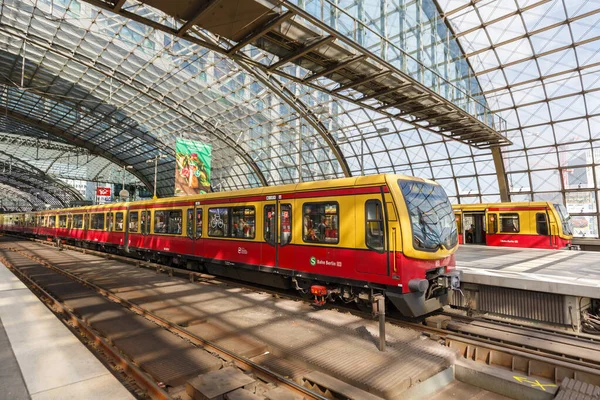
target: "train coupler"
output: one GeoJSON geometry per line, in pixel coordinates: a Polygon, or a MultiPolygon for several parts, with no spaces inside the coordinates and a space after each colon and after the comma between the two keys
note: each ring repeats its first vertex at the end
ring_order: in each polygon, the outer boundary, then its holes
{"type": "Polygon", "coordinates": [[[326,298],[328,294],[328,290],[325,286],[317,285],[312,285],[311,288],[311,294],[313,294],[315,298],[314,299],[314,304],[320,306],[324,305],[326,301],[326,298]]]}
{"type": "Polygon", "coordinates": [[[439,286],[453,290],[460,290],[461,283],[462,279],[462,271],[454,270],[448,273],[444,274],[437,277],[437,283],[439,286]]]}

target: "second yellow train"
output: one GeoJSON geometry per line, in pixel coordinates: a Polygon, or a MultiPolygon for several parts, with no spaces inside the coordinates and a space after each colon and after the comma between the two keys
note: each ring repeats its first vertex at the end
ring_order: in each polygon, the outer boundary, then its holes
{"type": "Polygon", "coordinates": [[[569,214],[564,205],[548,202],[517,202],[513,203],[465,204],[453,205],[456,222],[458,228],[460,244],[473,244],[493,246],[516,247],[551,249],[562,249],[571,247],[573,232],[569,214]]]}

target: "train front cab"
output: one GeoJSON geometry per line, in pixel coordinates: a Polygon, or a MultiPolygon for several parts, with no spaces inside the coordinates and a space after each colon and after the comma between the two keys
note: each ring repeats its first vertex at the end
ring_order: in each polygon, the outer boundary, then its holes
{"type": "Polygon", "coordinates": [[[406,316],[420,316],[437,310],[448,304],[451,290],[460,288],[460,272],[455,270],[455,252],[458,246],[458,234],[451,205],[442,187],[432,181],[401,178],[390,182],[388,177],[388,186],[394,198],[399,217],[389,211],[390,234],[392,243],[396,240],[396,246],[401,247],[402,251],[395,254],[395,260],[392,272],[392,279],[400,283],[396,289],[389,285],[385,296],[406,316]]]}
{"type": "Polygon", "coordinates": [[[532,202],[530,203],[501,203],[454,205],[455,217],[459,232],[459,243],[467,245],[471,244],[495,246],[529,248],[556,249],[568,248],[571,244],[572,232],[568,213],[563,205],[546,202],[532,202]]]}

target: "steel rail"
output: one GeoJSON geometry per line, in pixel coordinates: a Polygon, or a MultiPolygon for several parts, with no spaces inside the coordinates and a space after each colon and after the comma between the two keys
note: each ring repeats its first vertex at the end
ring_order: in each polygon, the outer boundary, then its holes
{"type": "Polygon", "coordinates": [[[34,291],[38,293],[38,297],[43,297],[52,303],[62,314],[66,315],[68,320],[82,332],[95,345],[102,349],[102,351],[110,357],[114,363],[120,367],[126,374],[132,378],[141,389],[145,391],[150,398],[156,400],[168,400],[172,399],[152,378],[141,370],[131,362],[120,354],[120,352],[112,346],[104,339],[95,333],[92,328],[74,314],[71,310],[50,294],[43,288],[4,257],[0,254],[0,261],[3,263],[34,291]]]}
{"type": "MultiPolygon", "coordinates": [[[[530,354],[537,357],[541,357],[569,363],[584,368],[588,368],[600,371],[600,365],[588,362],[567,354],[554,353],[529,347],[525,344],[520,345],[507,343],[479,335],[475,335],[457,331],[427,326],[417,322],[412,322],[388,316],[387,321],[398,326],[402,326],[444,338],[451,336],[453,340],[463,339],[472,341],[476,340],[486,345],[501,347],[513,351],[530,354]]],[[[253,290],[260,290],[266,293],[299,301],[301,297],[267,288],[254,286],[236,281],[231,281],[192,271],[134,259],[129,257],[115,255],[99,251],[80,248],[75,246],[63,245],[64,248],[89,254],[97,255],[106,258],[120,260],[140,267],[142,266],[154,269],[158,272],[167,272],[171,277],[175,274],[186,276],[193,282],[193,277],[197,277],[207,282],[215,281],[224,283],[231,282],[238,286],[253,290]]],[[[349,312],[366,319],[373,319],[371,314],[338,304],[330,306],[349,312]]],[[[47,245],[56,246],[56,243],[36,239],[32,240],[47,245]]],[[[451,317],[459,320],[465,318],[455,315],[451,317]]],[[[597,340],[589,340],[588,343],[598,344],[597,340]]],[[[543,333],[554,334],[551,330],[543,333]]],[[[522,337],[528,337],[525,332],[522,337]]],[[[507,326],[499,323],[502,326],[507,326]]]]}
{"type": "Polygon", "coordinates": [[[188,340],[197,345],[216,353],[225,360],[232,361],[241,369],[246,371],[250,371],[262,379],[266,381],[276,382],[295,393],[310,399],[323,400],[329,399],[267,368],[229,350],[213,342],[196,335],[177,325],[119,296],[108,290],[102,288],[54,265],[51,263],[35,255],[29,254],[25,251],[8,246],[1,246],[4,248],[10,250],[41,264],[78,282],[92,289],[112,301],[125,307],[139,315],[188,340]]]}

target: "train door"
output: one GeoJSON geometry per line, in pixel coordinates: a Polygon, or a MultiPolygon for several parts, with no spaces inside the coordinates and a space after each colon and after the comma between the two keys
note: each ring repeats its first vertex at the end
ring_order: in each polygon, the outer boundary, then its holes
{"type": "Polygon", "coordinates": [[[140,219],[140,232],[142,236],[141,242],[139,247],[146,249],[150,248],[150,244],[151,246],[149,235],[151,227],[151,211],[145,209],[139,211],[141,212],[140,219]]]}
{"type": "Polygon", "coordinates": [[[279,227],[277,256],[278,266],[282,268],[293,269],[294,267],[294,248],[290,245],[292,238],[292,215],[293,211],[291,202],[285,200],[281,202],[278,201],[278,227],[279,227]]]}
{"type": "Polygon", "coordinates": [[[487,225],[486,230],[487,238],[486,242],[491,245],[497,245],[498,239],[494,235],[498,233],[498,214],[494,213],[486,212],[487,225]]]}
{"type": "MultiPolygon", "coordinates": [[[[388,275],[390,266],[390,256],[387,224],[396,222],[395,213],[385,218],[385,210],[381,199],[369,199],[364,202],[362,207],[356,207],[356,213],[355,218],[358,224],[364,226],[364,229],[356,229],[357,233],[363,237],[356,237],[356,243],[365,243],[367,250],[358,252],[356,258],[356,271],[363,273],[382,275],[388,275]]],[[[395,232],[393,240],[397,240],[397,235],[395,232]]]]}
{"type": "Polygon", "coordinates": [[[465,244],[477,244],[482,245],[486,244],[485,216],[485,213],[481,212],[475,213],[467,213],[463,212],[463,222],[462,226],[464,230],[463,235],[464,235],[463,239],[465,244]]]}
{"type": "Polygon", "coordinates": [[[186,228],[187,230],[186,235],[190,241],[185,250],[186,254],[201,256],[202,252],[200,248],[201,247],[201,243],[200,239],[202,234],[202,208],[200,208],[200,202],[195,202],[194,206],[187,209],[186,216],[186,228]]]}
{"type": "Polygon", "coordinates": [[[123,229],[124,229],[123,234],[123,241],[122,245],[125,252],[129,252],[129,243],[130,243],[129,239],[130,229],[132,225],[131,217],[130,208],[128,205],[125,211],[125,217],[123,229]]]}
{"type": "Polygon", "coordinates": [[[278,228],[278,210],[279,202],[277,198],[279,196],[267,196],[267,200],[268,202],[263,205],[263,233],[264,243],[262,244],[261,255],[261,265],[272,267],[279,267],[279,251],[278,228]]]}

